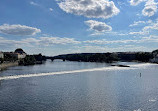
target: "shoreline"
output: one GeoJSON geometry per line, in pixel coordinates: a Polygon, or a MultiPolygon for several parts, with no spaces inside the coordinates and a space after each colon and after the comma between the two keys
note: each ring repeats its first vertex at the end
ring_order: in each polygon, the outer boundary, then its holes
{"type": "Polygon", "coordinates": [[[0,64],[0,71],[4,70],[10,67],[17,66],[19,65],[18,61],[14,61],[16,62],[8,62],[0,64]]]}

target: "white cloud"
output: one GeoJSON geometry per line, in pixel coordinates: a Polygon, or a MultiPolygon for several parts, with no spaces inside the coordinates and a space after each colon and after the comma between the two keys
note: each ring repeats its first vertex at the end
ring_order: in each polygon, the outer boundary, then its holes
{"type": "Polygon", "coordinates": [[[68,38],[54,37],[40,37],[39,43],[41,44],[48,45],[61,44],[63,45],[68,44],[79,44],[80,42],[73,39],[75,38],[68,38]]]}
{"type": "MultiPolygon", "coordinates": [[[[106,35],[104,34],[108,35],[121,36],[126,36],[130,34],[126,32],[128,31],[124,32],[126,31],[117,31],[119,32],[111,31],[107,31],[103,33],[100,34],[102,34],[106,35]]],[[[95,33],[94,32],[94,34],[95,34],[95,33]]],[[[98,33],[98,35],[99,35],[99,34],[98,33]]]]}
{"type": "Polygon", "coordinates": [[[115,5],[113,1],[105,0],[61,0],[58,4],[60,8],[64,11],[68,13],[71,13],[77,15],[82,15],[89,18],[102,18],[106,19],[118,14],[120,11],[115,5]]]}
{"type": "Polygon", "coordinates": [[[144,24],[152,24],[154,22],[151,20],[147,20],[149,21],[134,21],[134,23],[129,25],[129,27],[132,27],[144,24]]]}
{"type": "Polygon", "coordinates": [[[147,23],[151,24],[153,21],[152,20],[148,20],[147,23]]]}
{"type": "Polygon", "coordinates": [[[52,12],[54,10],[51,8],[48,9],[52,12]]]}
{"type": "Polygon", "coordinates": [[[32,1],[31,0],[30,4],[36,6],[41,6],[39,4],[32,1]]]}
{"type": "Polygon", "coordinates": [[[36,28],[23,25],[16,24],[14,25],[4,24],[0,26],[0,33],[8,34],[13,35],[22,35],[20,36],[34,35],[37,33],[40,33],[41,31],[41,30],[36,28]]]}
{"type": "Polygon", "coordinates": [[[155,21],[157,22],[152,22],[151,20],[150,25],[144,27],[143,29],[144,33],[145,31],[158,30],[158,20],[155,21]]]}
{"type": "Polygon", "coordinates": [[[133,6],[135,6],[145,1],[148,1],[146,0],[130,0],[130,4],[133,6]]]}
{"type": "Polygon", "coordinates": [[[136,6],[142,2],[146,2],[145,5],[144,10],[143,8],[142,13],[144,16],[148,16],[148,17],[152,16],[157,12],[157,8],[158,2],[156,2],[153,0],[130,0],[130,3],[132,6],[136,6]]]}
{"type": "Polygon", "coordinates": [[[27,47],[31,46],[31,45],[23,41],[11,40],[7,39],[3,37],[0,37],[0,46],[4,51],[4,48],[11,48],[18,47],[27,46],[27,47]]]}
{"type": "Polygon", "coordinates": [[[149,20],[145,22],[147,23],[145,24],[149,24],[148,25],[142,28],[141,31],[135,32],[129,32],[129,34],[134,35],[142,35],[149,34],[152,32],[150,31],[157,30],[158,30],[158,20],[155,21],[149,20]]]}
{"type": "Polygon", "coordinates": [[[142,29],[145,31],[150,30],[158,30],[158,24],[155,24],[150,26],[146,26],[142,29]]]}
{"type": "Polygon", "coordinates": [[[144,9],[142,10],[142,14],[145,16],[149,16],[149,17],[154,15],[157,11],[157,3],[153,0],[148,0],[145,5],[144,9]]]}
{"type": "Polygon", "coordinates": [[[5,46],[7,45],[13,47],[18,45],[19,46],[23,46],[32,47],[36,45],[39,46],[47,46],[58,45],[62,45],[75,44],[79,44],[82,42],[78,41],[77,41],[73,38],[69,38],[53,37],[39,37],[38,39],[36,38],[28,38],[20,40],[10,40],[3,37],[0,37],[0,45],[3,46],[1,45],[5,46]]]}
{"type": "Polygon", "coordinates": [[[158,36],[156,35],[151,35],[148,37],[143,37],[141,41],[141,42],[145,42],[158,43],[158,36]]]}
{"type": "Polygon", "coordinates": [[[146,24],[146,22],[144,21],[134,21],[134,23],[129,25],[129,27],[132,27],[137,26],[141,24],[146,24]]]}
{"type": "Polygon", "coordinates": [[[101,53],[106,52],[108,48],[104,46],[105,47],[97,46],[91,45],[93,46],[89,45],[85,45],[83,46],[78,46],[73,48],[76,49],[71,52],[76,53],[91,53],[89,52],[94,53],[101,53]]]}
{"type": "Polygon", "coordinates": [[[105,39],[99,40],[91,40],[83,41],[84,43],[91,44],[101,45],[110,44],[121,44],[119,43],[123,44],[127,44],[132,43],[132,44],[137,43],[149,43],[147,42],[154,43],[158,43],[158,36],[156,35],[151,35],[147,37],[143,37],[140,39],[132,39],[134,40],[130,39],[122,40],[117,40],[109,41],[105,39]]]}
{"type": "Polygon", "coordinates": [[[107,44],[120,43],[126,43],[137,42],[137,40],[117,40],[109,41],[105,39],[101,39],[103,40],[90,40],[84,41],[84,43],[97,44],[107,44]]]}
{"type": "MultiPolygon", "coordinates": [[[[4,49],[8,49],[9,50],[14,49],[18,47],[27,48],[25,47],[37,49],[35,47],[41,48],[40,51],[44,51],[44,52],[48,49],[47,46],[51,46],[60,45],[58,46],[65,45],[71,45],[71,47],[64,47],[68,49],[65,50],[61,49],[61,51],[56,51],[58,52],[55,54],[60,53],[67,53],[86,52],[106,52],[111,51],[109,52],[126,51],[134,51],[151,50],[151,49],[147,47],[139,46],[141,43],[158,43],[158,36],[156,35],[149,35],[151,36],[140,38],[142,39],[128,40],[129,39],[123,40],[108,40],[104,39],[98,40],[77,41],[73,38],[69,38],[53,37],[46,37],[32,38],[28,38],[20,40],[10,40],[3,37],[0,37],[0,48],[4,50],[4,49]],[[110,47],[106,47],[109,46],[105,44],[108,44],[111,46],[110,47]],[[111,45],[109,44],[113,44],[114,45],[111,45]]],[[[51,50],[48,51],[51,51],[56,49],[52,47],[51,47],[51,50]]],[[[37,52],[33,52],[31,53],[35,53],[37,52]]],[[[59,50],[61,48],[57,49],[59,50]]],[[[47,53],[50,54],[50,52],[47,53]]]]}
{"type": "Polygon", "coordinates": [[[142,35],[149,34],[149,31],[146,31],[142,30],[144,31],[134,32],[129,32],[130,35],[142,35]]]}
{"type": "Polygon", "coordinates": [[[98,34],[96,35],[103,34],[105,32],[113,30],[112,29],[112,27],[108,25],[103,22],[99,22],[94,20],[87,20],[89,21],[85,21],[85,24],[89,26],[89,29],[94,31],[95,33],[93,34],[98,34]]]}
{"type": "Polygon", "coordinates": [[[114,47],[103,46],[91,45],[83,45],[85,46],[80,46],[74,47],[71,51],[71,53],[98,53],[113,52],[118,52],[133,51],[141,51],[145,50],[143,51],[152,50],[150,49],[149,48],[138,45],[139,46],[133,45],[118,45],[114,47]]]}

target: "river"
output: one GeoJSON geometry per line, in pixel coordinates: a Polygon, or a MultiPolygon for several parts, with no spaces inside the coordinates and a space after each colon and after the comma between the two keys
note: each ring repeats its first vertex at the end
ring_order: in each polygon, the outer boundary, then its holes
{"type": "Polygon", "coordinates": [[[116,67],[106,63],[80,62],[75,62],[65,61],[65,62],[58,60],[52,61],[47,60],[45,64],[30,66],[21,66],[11,67],[6,70],[0,72],[0,111],[158,111],[158,65],[156,64],[145,63],[123,62],[117,63],[120,64],[128,65],[131,67],[116,67]]]}

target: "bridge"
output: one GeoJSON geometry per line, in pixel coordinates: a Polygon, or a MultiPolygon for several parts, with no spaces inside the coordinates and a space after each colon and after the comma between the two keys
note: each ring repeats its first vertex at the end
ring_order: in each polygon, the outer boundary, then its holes
{"type": "Polygon", "coordinates": [[[53,61],[56,59],[60,59],[64,61],[66,60],[64,57],[56,56],[52,57],[47,57],[47,59],[51,59],[53,61]]]}

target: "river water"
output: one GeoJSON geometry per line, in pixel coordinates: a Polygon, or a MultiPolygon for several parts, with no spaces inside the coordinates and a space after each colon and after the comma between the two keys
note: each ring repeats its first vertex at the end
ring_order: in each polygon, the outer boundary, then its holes
{"type": "Polygon", "coordinates": [[[129,65],[131,67],[114,67],[110,64],[104,63],[78,62],[73,62],[57,60],[53,62],[49,61],[41,65],[27,66],[23,66],[11,67],[7,70],[0,72],[0,111],[158,111],[158,64],[140,63],[128,62],[116,63],[119,64],[129,65]]]}

